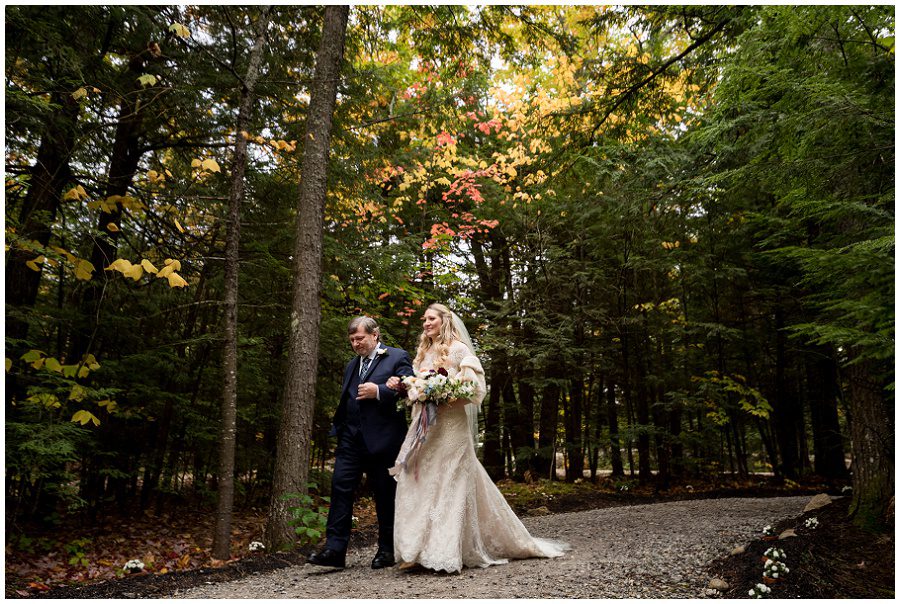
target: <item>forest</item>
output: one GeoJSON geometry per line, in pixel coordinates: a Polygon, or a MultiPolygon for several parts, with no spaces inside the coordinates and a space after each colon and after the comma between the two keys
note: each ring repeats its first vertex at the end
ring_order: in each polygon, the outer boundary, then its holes
{"type": "Polygon", "coordinates": [[[310,6],[20,6],[5,7],[6,541],[35,523],[97,522],[136,510],[204,508],[217,516],[215,558],[228,558],[234,509],[269,509],[265,543],[272,548],[296,533],[313,542],[321,535],[309,516],[326,490],[335,444],[328,434],[350,350],[346,324],[361,313],[378,320],[384,342],[414,353],[426,306],[447,303],[465,322],[485,367],[489,389],[480,418],[479,456],[494,481],[582,483],[606,479],[663,490],[710,474],[749,477],[769,473],[787,485],[810,477],[853,487],[850,515],[858,526],[880,527],[894,493],[894,9],[890,6],[355,6],[347,10],[310,6]]]}

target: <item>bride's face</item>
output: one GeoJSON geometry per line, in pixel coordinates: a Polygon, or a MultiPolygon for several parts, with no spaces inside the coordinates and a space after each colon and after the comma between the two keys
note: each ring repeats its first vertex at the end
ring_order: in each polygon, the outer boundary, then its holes
{"type": "Polygon", "coordinates": [[[423,330],[426,336],[436,340],[439,335],[442,324],[442,318],[435,310],[427,309],[423,316],[423,330]]]}

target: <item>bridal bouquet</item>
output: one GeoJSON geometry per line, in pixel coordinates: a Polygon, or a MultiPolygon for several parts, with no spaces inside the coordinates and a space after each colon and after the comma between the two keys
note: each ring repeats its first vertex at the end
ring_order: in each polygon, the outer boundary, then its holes
{"type": "Polygon", "coordinates": [[[428,370],[403,378],[401,384],[407,395],[407,406],[419,402],[424,404],[431,403],[437,405],[447,403],[456,399],[466,399],[475,396],[475,384],[470,381],[464,381],[449,375],[446,369],[440,368],[436,370],[428,370]]]}

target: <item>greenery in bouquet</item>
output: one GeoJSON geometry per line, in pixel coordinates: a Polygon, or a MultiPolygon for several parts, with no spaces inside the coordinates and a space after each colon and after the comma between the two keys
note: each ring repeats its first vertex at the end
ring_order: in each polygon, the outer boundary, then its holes
{"type": "Polygon", "coordinates": [[[451,376],[447,370],[443,368],[435,370],[426,370],[404,378],[401,383],[402,390],[405,391],[407,405],[411,405],[417,402],[423,403],[445,404],[457,399],[465,399],[472,398],[475,394],[475,384],[470,381],[461,380],[455,376],[451,376]]]}

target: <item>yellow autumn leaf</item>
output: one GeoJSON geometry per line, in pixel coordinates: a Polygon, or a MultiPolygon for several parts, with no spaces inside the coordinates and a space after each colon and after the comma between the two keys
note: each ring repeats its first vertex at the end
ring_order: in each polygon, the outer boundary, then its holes
{"type": "Polygon", "coordinates": [[[64,256],[70,262],[74,264],[77,260],[75,256],[66,250],[60,247],[56,246],[50,246],[50,249],[64,256]]]}
{"type": "Polygon", "coordinates": [[[25,353],[20,358],[27,363],[31,363],[39,359],[45,355],[42,351],[32,349],[25,353]]]}
{"type": "Polygon", "coordinates": [[[107,268],[103,269],[107,271],[111,270],[115,270],[124,273],[132,268],[132,265],[128,259],[120,258],[111,263],[107,268]]]}
{"type": "Polygon", "coordinates": [[[200,168],[202,163],[200,159],[193,159],[191,163],[191,167],[194,168],[200,168]]]}
{"type": "Polygon", "coordinates": [[[191,32],[188,28],[181,24],[176,22],[169,26],[168,31],[174,33],[178,36],[183,38],[187,38],[191,36],[191,32]]]}
{"type": "Polygon", "coordinates": [[[157,274],[157,278],[163,278],[174,272],[180,268],[180,265],[176,267],[175,262],[168,263],[163,269],[159,270],[157,274]]]}
{"type": "Polygon", "coordinates": [[[105,399],[97,402],[98,406],[105,407],[108,413],[113,414],[117,409],[117,402],[113,400],[105,399]]]}
{"type": "Polygon", "coordinates": [[[177,219],[178,218],[173,218],[176,227],[180,233],[184,233],[186,231],[185,230],[177,219]]]}
{"type": "Polygon", "coordinates": [[[100,426],[100,422],[98,418],[89,412],[85,410],[79,410],[72,415],[71,421],[74,423],[80,423],[81,425],[85,425],[90,422],[96,426],[100,426]]]}
{"type": "Polygon", "coordinates": [[[84,357],[83,361],[85,366],[89,367],[92,371],[100,368],[100,366],[96,359],[94,355],[89,353],[84,357]]]}
{"type": "Polygon", "coordinates": [[[92,279],[92,274],[95,269],[91,262],[84,259],[78,259],[75,263],[75,278],[86,281],[92,279]]]}
{"type": "Polygon", "coordinates": [[[104,210],[108,212],[113,212],[116,208],[116,204],[118,204],[125,208],[133,210],[141,210],[147,208],[138,198],[127,196],[114,195],[109,197],[105,200],[105,204],[104,210]]]}
{"type": "Polygon", "coordinates": [[[113,222],[111,222],[107,224],[106,228],[111,232],[119,232],[119,227],[113,222]]]}
{"type": "Polygon", "coordinates": [[[25,401],[44,406],[48,408],[57,408],[61,407],[61,404],[55,395],[47,393],[41,393],[39,394],[33,395],[27,398],[25,401]]]}
{"type": "Polygon", "coordinates": [[[167,275],[170,288],[171,287],[185,287],[189,284],[181,276],[174,272],[167,275]]]}
{"type": "Polygon", "coordinates": [[[87,198],[88,196],[82,185],[78,185],[68,190],[62,197],[62,201],[78,201],[87,198]]]}
{"type": "Polygon", "coordinates": [[[138,82],[143,86],[152,86],[156,84],[157,80],[156,76],[149,74],[144,74],[137,78],[138,82]]]}
{"type": "Polygon", "coordinates": [[[26,262],[26,265],[30,268],[36,272],[40,272],[41,268],[38,264],[42,264],[45,258],[43,255],[42,255],[26,262]]]}
{"type": "Polygon", "coordinates": [[[57,372],[61,372],[61,364],[57,359],[53,358],[47,358],[44,367],[51,371],[57,372]]]}
{"type": "Polygon", "coordinates": [[[74,100],[79,100],[82,98],[87,96],[87,91],[83,86],[72,93],[71,95],[74,100]]]}
{"type": "Polygon", "coordinates": [[[151,273],[158,273],[158,269],[147,259],[142,259],[141,265],[146,272],[151,273]]]}
{"type": "Polygon", "coordinates": [[[219,166],[215,160],[210,158],[205,160],[201,164],[201,169],[206,170],[212,172],[219,172],[221,171],[219,166]]]}
{"type": "Polygon", "coordinates": [[[9,372],[9,369],[10,371],[12,365],[12,361],[11,359],[7,357],[6,360],[6,371],[9,372]]]}
{"type": "Polygon", "coordinates": [[[140,280],[143,274],[143,269],[140,264],[136,264],[126,271],[123,271],[123,275],[136,281],[140,280]]]}
{"type": "Polygon", "coordinates": [[[80,384],[75,384],[70,392],[68,400],[75,400],[77,403],[83,400],[87,394],[84,388],[80,384]]]}

